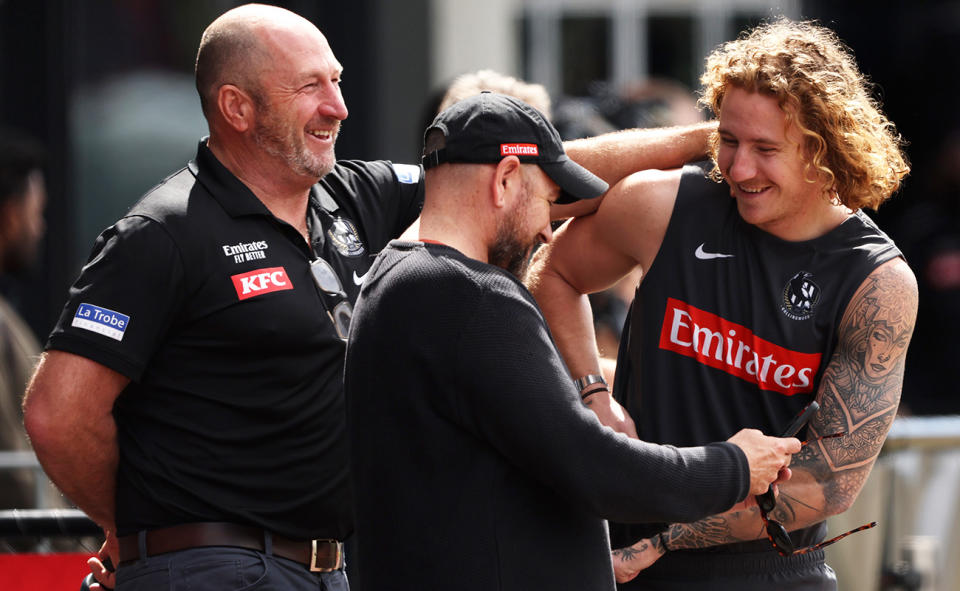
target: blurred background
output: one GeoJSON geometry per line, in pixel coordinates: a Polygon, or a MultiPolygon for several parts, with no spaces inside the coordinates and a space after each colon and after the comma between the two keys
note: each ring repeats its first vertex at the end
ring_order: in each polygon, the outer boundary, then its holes
{"type": "MultiPolygon", "coordinates": [[[[851,47],[888,113],[906,139],[913,170],[900,194],[873,216],[904,250],[921,283],[920,315],[909,353],[902,412],[880,464],[851,516],[881,520],[881,527],[838,544],[832,561],[841,573],[842,589],[960,589],[960,430],[955,415],[960,413],[960,166],[960,0],[846,2],[839,0],[366,0],[273,2],[311,19],[323,31],[345,69],[342,87],[350,113],[337,144],[338,157],[417,162],[422,132],[447,85],[460,74],[486,68],[544,85],[553,99],[553,120],[567,139],[619,128],[680,124],[703,118],[694,105],[703,59],[710,49],[763,19],[778,15],[817,19],[834,29],[851,47]]],[[[0,291],[43,342],[97,234],[126,211],[143,192],[190,159],[206,129],[193,82],[193,61],[202,30],[219,14],[241,3],[225,0],[0,0],[0,124],[31,134],[46,150],[47,227],[38,264],[25,273],[0,275],[0,291]]],[[[602,352],[612,356],[632,284],[594,297],[602,352]]]]}

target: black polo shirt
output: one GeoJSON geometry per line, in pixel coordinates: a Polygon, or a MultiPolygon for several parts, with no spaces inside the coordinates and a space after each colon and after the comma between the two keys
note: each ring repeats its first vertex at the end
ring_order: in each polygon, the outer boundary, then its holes
{"type": "Polygon", "coordinates": [[[343,538],[353,530],[345,444],[342,375],[345,345],[336,333],[329,311],[347,312],[376,253],[417,218],[423,198],[421,168],[382,162],[341,162],[312,190],[308,215],[312,248],[293,227],[274,217],[252,192],[223,166],[201,140],[196,159],[149,192],[124,217],[100,235],[46,347],[82,355],[128,376],[132,381],[114,405],[120,454],[117,481],[117,525],[119,534],[195,521],[225,521],[258,525],[290,538],[343,538]],[[345,297],[321,292],[310,272],[314,252],[327,260],[340,280],[345,297]]]}

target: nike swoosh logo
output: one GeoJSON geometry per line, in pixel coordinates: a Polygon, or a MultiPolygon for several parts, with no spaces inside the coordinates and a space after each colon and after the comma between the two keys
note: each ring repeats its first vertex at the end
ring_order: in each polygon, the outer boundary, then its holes
{"type": "Polygon", "coordinates": [[[708,260],[722,258],[732,258],[736,255],[731,254],[719,253],[706,252],[703,248],[705,243],[703,243],[696,249],[695,254],[696,258],[703,260],[708,260]]]}
{"type": "Polygon", "coordinates": [[[355,285],[360,286],[362,285],[365,278],[369,271],[362,276],[358,276],[356,272],[357,271],[353,271],[353,281],[355,285]]]}

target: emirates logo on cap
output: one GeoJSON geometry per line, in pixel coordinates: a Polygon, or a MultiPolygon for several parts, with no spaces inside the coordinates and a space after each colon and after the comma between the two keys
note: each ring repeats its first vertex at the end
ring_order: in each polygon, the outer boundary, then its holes
{"type": "Polygon", "coordinates": [[[517,144],[501,144],[500,151],[501,156],[507,156],[511,155],[522,156],[538,156],[539,152],[537,144],[515,143],[517,144]]]}

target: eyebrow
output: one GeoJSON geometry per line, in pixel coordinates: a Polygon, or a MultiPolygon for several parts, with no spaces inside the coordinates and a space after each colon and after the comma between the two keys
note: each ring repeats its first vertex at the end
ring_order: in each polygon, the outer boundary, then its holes
{"type": "Polygon", "coordinates": [[[723,128],[718,128],[718,134],[722,136],[728,136],[736,139],[739,141],[748,141],[754,143],[758,143],[776,146],[780,146],[783,142],[760,136],[752,136],[744,138],[739,137],[735,134],[727,129],[723,128]]]}
{"type": "Polygon", "coordinates": [[[330,77],[342,77],[344,68],[338,64],[332,70],[332,74],[327,72],[326,70],[316,69],[303,73],[300,77],[301,80],[314,79],[326,79],[330,77]]]}

